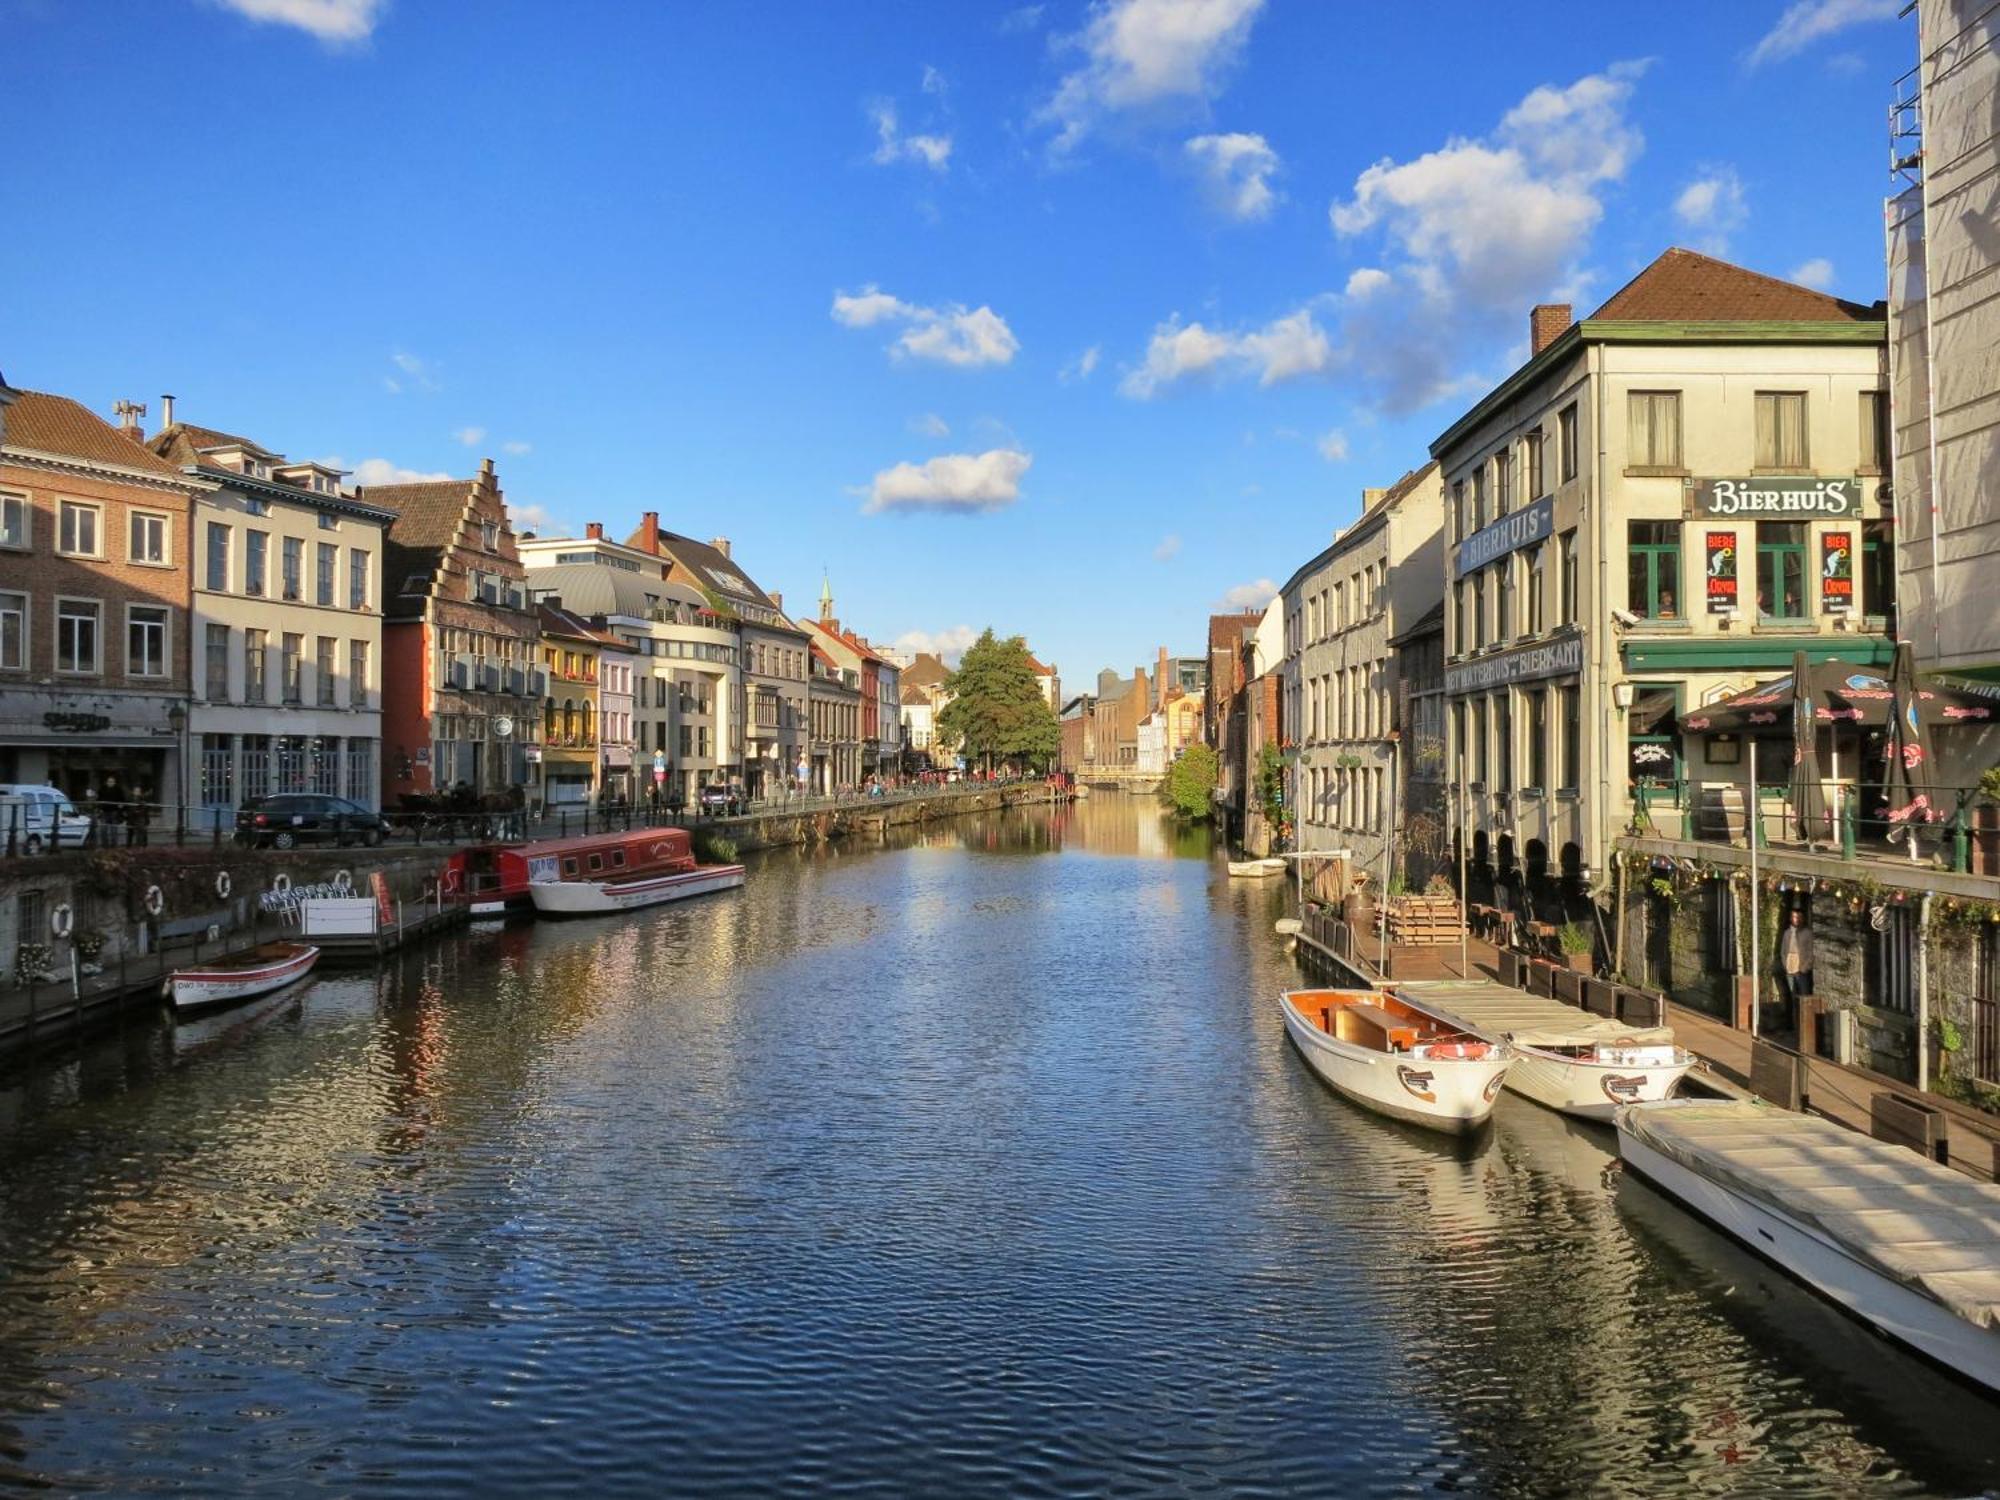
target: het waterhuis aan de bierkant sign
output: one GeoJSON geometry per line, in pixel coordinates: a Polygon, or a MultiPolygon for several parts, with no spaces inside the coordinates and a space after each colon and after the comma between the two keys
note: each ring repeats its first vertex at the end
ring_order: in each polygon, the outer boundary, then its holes
{"type": "Polygon", "coordinates": [[[1862,481],[1856,477],[1820,478],[1801,476],[1763,476],[1752,478],[1722,478],[1693,480],[1687,485],[1687,514],[1697,517],[1747,517],[1763,519],[1850,517],[1860,514],[1863,498],[1862,481]]]}
{"type": "Polygon", "coordinates": [[[1544,497],[1487,525],[1460,544],[1457,554],[1455,576],[1462,577],[1504,555],[1545,540],[1553,531],[1554,497],[1544,497]]]}
{"type": "Polygon", "coordinates": [[[1579,674],[1583,656],[1583,636],[1578,632],[1549,642],[1526,646],[1467,661],[1446,665],[1445,688],[1448,695],[1456,695],[1518,683],[1579,674]]]}

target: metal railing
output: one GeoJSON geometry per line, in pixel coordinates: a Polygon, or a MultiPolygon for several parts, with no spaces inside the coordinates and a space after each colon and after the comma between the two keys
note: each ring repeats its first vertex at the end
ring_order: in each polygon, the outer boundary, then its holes
{"type": "Polygon", "coordinates": [[[1743,783],[1687,778],[1645,778],[1628,784],[1633,810],[1631,832],[1698,842],[1741,843],[1753,828],[1760,847],[1826,850],[1845,858],[1912,859],[1910,839],[1915,838],[1916,860],[1938,862],[1961,874],[1971,871],[1974,835],[1989,833],[2000,839],[2000,829],[1982,830],[1974,826],[1981,790],[1977,785],[1930,785],[1926,790],[1934,811],[1930,820],[1894,820],[1878,787],[1845,783],[1828,785],[1823,812],[1810,830],[1803,827],[1790,803],[1790,782],[1759,784],[1754,800],[1746,797],[1743,783]]]}

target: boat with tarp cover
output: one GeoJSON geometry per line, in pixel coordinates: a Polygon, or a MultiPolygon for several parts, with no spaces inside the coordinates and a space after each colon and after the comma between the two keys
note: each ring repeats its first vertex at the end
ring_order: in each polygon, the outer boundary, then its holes
{"type": "Polygon", "coordinates": [[[2000,1185],[1981,1182],[1896,1144],[1879,1141],[1824,1119],[1751,1102],[1684,1099],[1624,1106],[1615,1115],[1621,1157],[1628,1168],[1878,1332],[1992,1395],[2000,1396],[2000,1185]]]}

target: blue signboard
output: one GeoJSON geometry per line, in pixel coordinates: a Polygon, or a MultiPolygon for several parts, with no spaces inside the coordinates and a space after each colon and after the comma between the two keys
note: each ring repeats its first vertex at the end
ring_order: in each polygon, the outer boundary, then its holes
{"type": "Polygon", "coordinates": [[[1455,576],[1462,577],[1509,553],[1545,540],[1553,533],[1554,500],[1552,496],[1543,498],[1488,525],[1465,540],[1458,548],[1455,576]]]}

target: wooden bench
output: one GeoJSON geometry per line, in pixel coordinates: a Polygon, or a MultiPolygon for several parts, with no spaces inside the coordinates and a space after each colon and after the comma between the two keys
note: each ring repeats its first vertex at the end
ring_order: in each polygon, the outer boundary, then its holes
{"type": "Polygon", "coordinates": [[[1399,1050],[1408,1051],[1418,1043],[1418,1028],[1409,1022],[1392,1015],[1381,1007],[1367,1004],[1341,1006],[1333,1015],[1334,1034],[1339,1040],[1385,1052],[1399,1050]]]}

